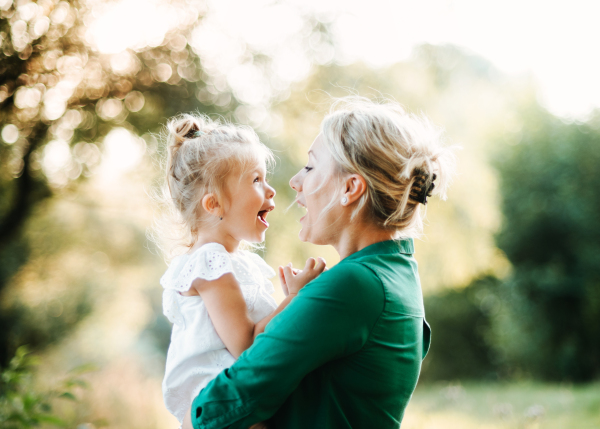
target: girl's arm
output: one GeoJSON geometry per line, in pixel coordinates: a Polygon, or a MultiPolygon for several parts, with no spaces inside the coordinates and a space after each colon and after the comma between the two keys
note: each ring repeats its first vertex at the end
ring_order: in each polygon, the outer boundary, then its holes
{"type": "Polygon", "coordinates": [[[317,263],[313,258],[309,258],[303,271],[293,271],[291,264],[279,270],[282,286],[290,292],[284,300],[272,313],[255,324],[249,316],[244,298],[239,285],[233,274],[229,272],[215,280],[206,280],[198,278],[193,282],[192,287],[201,297],[207,308],[209,315],[217,333],[231,354],[237,359],[241,353],[251,346],[256,336],[263,332],[270,320],[287,306],[303,286],[318,276],[325,268],[325,262],[321,257],[317,263]]]}

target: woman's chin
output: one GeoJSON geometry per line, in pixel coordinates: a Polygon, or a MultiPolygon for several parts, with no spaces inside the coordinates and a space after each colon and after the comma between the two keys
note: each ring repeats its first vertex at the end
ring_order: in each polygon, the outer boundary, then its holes
{"type": "Polygon", "coordinates": [[[303,225],[301,230],[299,232],[298,236],[301,242],[312,242],[310,239],[310,232],[307,227],[303,225]]]}
{"type": "Polygon", "coordinates": [[[307,242],[307,239],[306,235],[305,235],[303,230],[300,230],[299,235],[298,233],[299,240],[303,242],[307,242]]]}

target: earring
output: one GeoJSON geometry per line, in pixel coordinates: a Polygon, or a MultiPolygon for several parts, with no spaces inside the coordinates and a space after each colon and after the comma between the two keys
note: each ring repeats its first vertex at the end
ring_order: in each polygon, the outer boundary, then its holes
{"type": "Polygon", "coordinates": [[[222,222],[223,218],[221,215],[219,218],[222,222]]]}
{"type": "Polygon", "coordinates": [[[346,204],[348,201],[347,197],[343,197],[341,201],[342,204],[346,204]]]}

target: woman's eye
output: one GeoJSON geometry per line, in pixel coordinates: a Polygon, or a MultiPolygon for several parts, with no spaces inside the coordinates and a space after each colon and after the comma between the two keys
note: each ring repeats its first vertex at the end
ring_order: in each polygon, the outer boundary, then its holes
{"type": "Polygon", "coordinates": [[[260,179],[261,178],[257,177],[254,179],[254,183],[258,182],[260,179]]]}
{"type": "Polygon", "coordinates": [[[307,172],[313,169],[312,167],[306,166],[304,168],[307,172]]]}

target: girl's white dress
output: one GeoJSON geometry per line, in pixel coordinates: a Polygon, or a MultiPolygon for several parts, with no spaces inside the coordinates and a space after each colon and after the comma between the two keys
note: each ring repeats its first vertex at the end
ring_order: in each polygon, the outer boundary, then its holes
{"type": "Polygon", "coordinates": [[[215,330],[201,296],[182,296],[179,292],[188,291],[196,277],[212,281],[231,271],[239,283],[247,306],[250,318],[256,323],[271,313],[278,306],[271,295],[274,291],[272,283],[268,279],[276,274],[259,255],[241,250],[230,255],[223,246],[217,243],[210,243],[204,245],[192,253],[179,256],[173,260],[160,281],[164,289],[163,296],[163,310],[165,315],[173,324],[171,340],[167,355],[165,376],[162,384],[164,401],[168,410],[181,422],[192,401],[203,388],[224,369],[232,365],[236,360],[228,351],[215,330]]]}

